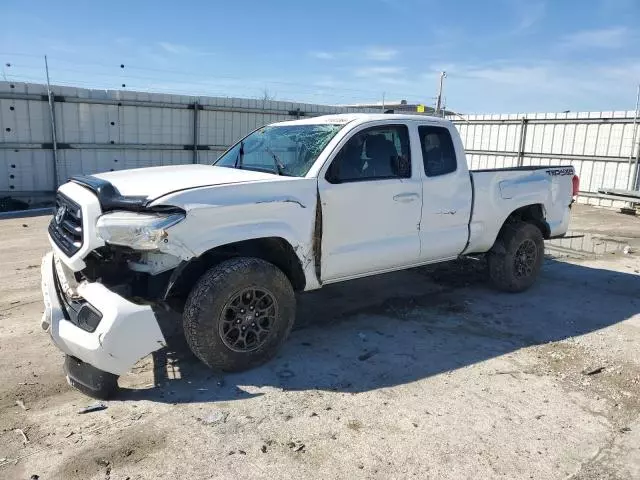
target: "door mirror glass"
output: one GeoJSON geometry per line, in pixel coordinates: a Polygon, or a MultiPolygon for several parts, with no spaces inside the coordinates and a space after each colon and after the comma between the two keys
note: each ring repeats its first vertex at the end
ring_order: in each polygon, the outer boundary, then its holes
{"type": "Polygon", "coordinates": [[[325,177],[328,182],[334,184],[342,183],[341,182],[339,174],[339,170],[340,162],[335,162],[334,160],[328,169],[325,177]]]}

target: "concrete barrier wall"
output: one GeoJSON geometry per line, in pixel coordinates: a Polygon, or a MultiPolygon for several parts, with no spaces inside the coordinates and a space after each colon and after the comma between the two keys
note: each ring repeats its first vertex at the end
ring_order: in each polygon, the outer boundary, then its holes
{"type": "Polygon", "coordinates": [[[158,165],[193,163],[211,163],[229,146],[253,129],[268,123],[333,113],[363,112],[367,109],[289,102],[233,98],[199,97],[125,91],[110,91],[52,86],[52,99],[56,136],[56,150],[54,155],[51,115],[46,85],[0,82],[0,195],[26,196],[51,192],[73,175],[158,165]]]}

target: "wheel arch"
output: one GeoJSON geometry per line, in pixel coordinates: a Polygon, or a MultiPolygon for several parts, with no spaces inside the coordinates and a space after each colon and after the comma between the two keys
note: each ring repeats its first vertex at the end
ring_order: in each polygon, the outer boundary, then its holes
{"type": "Polygon", "coordinates": [[[500,234],[507,225],[517,222],[521,222],[530,223],[536,226],[541,232],[544,239],[549,239],[551,234],[551,230],[550,226],[546,220],[544,208],[542,204],[537,203],[519,207],[513,211],[506,217],[499,230],[496,239],[500,238],[500,234]]]}
{"type": "Polygon", "coordinates": [[[171,297],[184,299],[195,283],[207,270],[220,263],[231,258],[240,257],[246,257],[259,258],[276,266],[286,275],[295,291],[301,291],[305,289],[306,281],[303,265],[294,248],[287,240],[281,237],[275,236],[271,237],[261,237],[229,243],[211,248],[200,255],[182,263],[174,272],[164,295],[165,299],[171,297]]]}

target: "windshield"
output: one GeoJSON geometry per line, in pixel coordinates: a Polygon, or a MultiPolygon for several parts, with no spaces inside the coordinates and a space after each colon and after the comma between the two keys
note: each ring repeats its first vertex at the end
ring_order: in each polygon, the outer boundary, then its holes
{"type": "Polygon", "coordinates": [[[263,127],[250,134],[222,155],[213,165],[219,166],[271,172],[275,174],[302,177],[307,173],[319,155],[328,143],[344,125],[332,124],[307,124],[305,125],[276,125],[263,127]]]}

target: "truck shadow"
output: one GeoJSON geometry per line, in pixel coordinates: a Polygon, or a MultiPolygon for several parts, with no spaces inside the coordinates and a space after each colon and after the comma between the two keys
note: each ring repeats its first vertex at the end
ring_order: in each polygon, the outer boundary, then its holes
{"type": "Polygon", "coordinates": [[[262,395],[270,387],[287,390],[324,390],[356,393],[403,384],[457,369],[534,345],[539,345],[593,332],[625,320],[640,312],[640,276],[583,266],[549,259],[545,264],[540,281],[528,292],[514,295],[495,292],[489,288],[482,262],[463,261],[368,278],[331,286],[299,296],[298,323],[278,357],[261,367],[242,373],[219,375],[208,369],[192,355],[180,334],[172,336],[168,347],[154,354],[155,387],[143,390],[124,389],[119,397],[123,400],[145,399],[158,402],[179,403],[232,400],[262,395]],[[168,376],[167,371],[180,371],[178,378],[168,376]]]}

